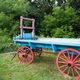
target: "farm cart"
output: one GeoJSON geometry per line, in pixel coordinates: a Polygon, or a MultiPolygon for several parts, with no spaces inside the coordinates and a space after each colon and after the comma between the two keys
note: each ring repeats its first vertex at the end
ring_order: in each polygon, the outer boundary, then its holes
{"type": "Polygon", "coordinates": [[[25,63],[29,64],[33,61],[34,57],[34,54],[39,56],[43,53],[47,53],[57,55],[56,62],[58,68],[60,72],[64,75],[66,75],[66,74],[74,78],[79,79],[80,77],[80,39],[63,38],[42,38],[36,37],[34,31],[35,33],[34,29],[35,31],[34,24],[35,20],[33,19],[25,18],[21,16],[20,19],[20,28],[21,34],[15,38],[14,39],[14,43],[18,43],[22,46],[17,50],[17,56],[19,60],[21,63],[25,63]],[[32,21],[32,27],[27,27],[23,26],[23,19],[32,21]],[[42,51],[42,48],[48,48],[53,50],[53,52],[46,52],[42,51]],[[32,33],[23,33],[23,29],[32,29],[32,33]],[[58,51],[60,53],[55,53],[58,51]]]}

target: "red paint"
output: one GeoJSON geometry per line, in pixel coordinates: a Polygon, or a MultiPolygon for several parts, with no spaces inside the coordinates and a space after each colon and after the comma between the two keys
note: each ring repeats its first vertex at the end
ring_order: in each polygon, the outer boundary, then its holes
{"type": "Polygon", "coordinates": [[[22,29],[32,29],[32,37],[35,37],[35,34],[34,34],[34,29],[36,29],[34,28],[35,19],[25,18],[26,17],[20,16],[20,32],[21,32],[21,39],[23,35],[22,35],[23,32],[22,29]],[[25,26],[23,26],[22,22],[23,22],[23,18],[24,20],[29,20],[32,21],[32,27],[25,27],[25,26]],[[24,27],[22,28],[22,26],[24,27]]]}
{"type": "Polygon", "coordinates": [[[32,52],[43,53],[52,54],[57,55],[57,53],[48,52],[42,51],[34,51],[32,52]]]}
{"type": "Polygon", "coordinates": [[[35,56],[40,56],[42,54],[42,48],[35,48],[33,51],[35,56]],[[37,52],[37,51],[41,51],[41,52],[37,52]]]}
{"type": "Polygon", "coordinates": [[[77,59],[80,57],[80,52],[74,49],[68,48],[63,50],[58,54],[58,55],[56,59],[56,63],[59,70],[63,75],[67,75],[66,74],[74,78],[79,79],[80,77],[80,60],[77,59]],[[73,56],[74,52],[78,53],[78,55],[74,55],[73,56]],[[69,54],[69,51],[72,51],[72,55],[69,54]],[[67,53],[68,55],[63,54],[67,51],[67,53]],[[62,55],[63,55],[63,56],[62,57],[62,55]]]}
{"type": "Polygon", "coordinates": [[[29,47],[23,46],[19,48],[17,52],[17,55],[18,59],[21,63],[25,63],[25,61],[28,65],[29,64],[33,61],[34,55],[32,51],[29,47]]]}

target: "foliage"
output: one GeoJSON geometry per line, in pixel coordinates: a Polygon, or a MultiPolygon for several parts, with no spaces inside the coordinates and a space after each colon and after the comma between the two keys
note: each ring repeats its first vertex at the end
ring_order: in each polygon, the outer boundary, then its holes
{"type": "Polygon", "coordinates": [[[1,45],[3,46],[0,46],[0,53],[4,53],[9,52],[17,51],[20,46],[17,44],[17,45],[13,43],[3,43],[5,44],[0,44],[1,45]]]}
{"type": "MultiPolygon", "coordinates": [[[[55,0],[32,0],[34,1],[30,0],[0,0],[0,46],[1,44],[0,48],[0,52],[2,49],[4,53],[6,49],[8,52],[8,46],[11,52],[11,48],[13,45],[14,47],[13,51],[14,50],[17,50],[15,46],[15,44],[13,44],[13,40],[12,39],[20,34],[20,16],[31,18],[34,18],[35,20],[35,33],[37,36],[44,37],[74,37],[80,38],[79,33],[80,35],[80,15],[79,17],[80,13],[80,0],[56,0],[58,4],[54,5],[55,4],[55,0]],[[9,47],[9,43],[10,44],[12,44],[12,46],[10,45],[9,47]]],[[[24,26],[32,26],[31,22],[23,20],[24,26]]],[[[25,32],[30,32],[33,30],[25,30],[25,32]]]]}
{"type": "Polygon", "coordinates": [[[0,43],[1,47],[0,45],[0,53],[10,52],[14,51],[18,51],[16,50],[20,47],[19,44],[14,44],[12,40],[9,38],[4,37],[6,38],[2,38],[0,35],[1,40],[0,41],[1,42],[3,43],[0,43]]]}
{"type": "Polygon", "coordinates": [[[57,7],[55,4],[54,6],[52,15],[45,15],[44,18],[45,18],[41,24],[43,28],[42,30],[44,33],[46,37],[48,34],[53,37],[53,36],[58,37],[66,37],[64,36],[69,37],[75,37],[75,27],[76,29],[78,25],[77,24],[79,19],[77,15],[76,14],[75,10],[71,7],[69,5],[68,3],[65,7],[65,9],[61,9],[61,7],[57,7]]]}
{"type": "Polygon", "coordinates": [[[6,28],[3,30],[0,29],[0,53],[11,52],[11,51],[15,51],[20,47],[18,43],[17,45],[13,43],[13,40],[9,37],[8,36],[7,29],[6,28]],[[6,35],[5,36],[5,34],[6,34],[6,35]]]}
{"type": "Polygon", "coordinates": [[[19,21],[20,17],[21,16],[28,17],[28,13],[30,9],[29,3],[27,0],[27,2],[24,0],[16,0],[18,1],[14,0],[3,0],[5,1],[1,0],[0,3],[0,27],[3,31],[4,28],[7,28],[9,34],[8,34],[12,39],[14,35],[15,36],[17,34],[19,34],[19,30],[20,20],[19,21]]]}
{"type": "Polygon", "coordinates": [[[76,10],[80,11],[80,0],[56,0],[58,4],[58,6],[63,6],[63,4],[68,3],[66,2],[70,3],[70,7],[71,6],[76,10]]]}
{"type": "Polygon", "coordinates": [[[14,0],[3,0],[5,1],[1,0],[0,1],[0,46],[1,44],[0,49],[0,53],[5,52],[14,51],[18,49],[19,47],[19,45],[14,44],[12,38],[19,34],[20,34],[20,27],[19,29],[20,25],[20,16],[28,17],[28,13],[30,10],[29,2],[27,0],[27,2],[24,0],[16,0],[18,1],[14,0]]]}
{"type": "Polygon", "coordinates": [[[44,18],[44,13],[48,14],[52,14],[52,11],[53,5],[55,2],[55,0],[32,0],[34,1],[29,0],[27,1],[30,1],[30,5],[32,8],[29,15],[30,18],[34,18],[35,20],[35,29],[36,27],[35,32],[37,35],[40,35],[41,31],[41,27],[42,28],[40,24],[43,20],[44,18]]]}
{"type": "Polygon", "coordinates": [[[51,31],[52,35],[52,37],[63,38],[72,38],[70,37],[74,38],[75,36],[74,37],[74,32],[72,32],[72,26],[61,26],[60,28],[56,28],[51,31]]]}

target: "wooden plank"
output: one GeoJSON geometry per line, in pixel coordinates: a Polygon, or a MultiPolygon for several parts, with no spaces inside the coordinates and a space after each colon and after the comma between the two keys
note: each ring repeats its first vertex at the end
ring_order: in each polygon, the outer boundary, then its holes
{"type": "Polygon", "coordinates": [[[0,55],[9,54],[13,54],[18,52],[8,52],[6,53],[0,53],[0,55]]]}
{"type": "Polygon", "coordinates": [[[38,39],[35,41],[41,41],[50,42],[54,42],[67,43],[80,43],[80,40],[78,39],[58,39],[60,38],[56,39],[51,39],[45,38],[47,39],[38,39]]]}

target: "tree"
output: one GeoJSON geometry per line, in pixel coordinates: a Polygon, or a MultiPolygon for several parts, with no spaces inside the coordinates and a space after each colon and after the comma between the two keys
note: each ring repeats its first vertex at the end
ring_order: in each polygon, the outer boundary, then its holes
{"type": "Polygon", "coordinates": [[[7,34],[11,37],[15,36],[17,34],[18,36],[20,29],[19,31],[20,23],[20,16],[28,17],[28,14],[30,10],[29,2],[27,0],[27,2],[24,0],[16,0],[18,1],[14,0],[3,0],[5,1],[1,0],[0,3],[0,27],[2,30],[6,28],[7,29],[9,34],[7,34]]]}
{"type": "Polygon", "coordinates": [[[64,6],[62,5],[68,2],[70,5],[71,6],[73,6],[71,7],[78,11],[79,14],[80,12],[80,0],[55,0],[58,2],[58,6],[64,6]]]}
{"type": "Polygon", "coordinates": [[[34,1],[29,0],[27,1],[30,1],[30,5],[32,8],[30,14],[29,12],[29,17],[32,18],[36,19],[35,20],[35,29],[36,27],[35,31],[37,35],[40,35],[41,31],[41,25],[40,25],[42,21],[44,18],[44,13],[48,14],[52,14],[52,11],[53,5],[55,2],[55,0],[32,0],[34,1]]]}
{"type": "Polygon", "coordinates": [[[70,37],[74,37],[75,35],[75,31],[76,33],[75,28],[76,27],[77,28],[78,27],[77,23],[79,19],[77,15],[76,14],[75,10],[71,7],[70,7],[68,3],[65,7],[65,9],[60,8],[62,7],[53,6],[53,10],[52,15],[45,15],[44,18],[45,18],[42,22],[41,24],[43,28],[42,29],[42,30],[44,33],[46,37],[49,33],[49,36],[55,37],[53,36],[58,37],[67,37],[65,36],[70,37]]]}

